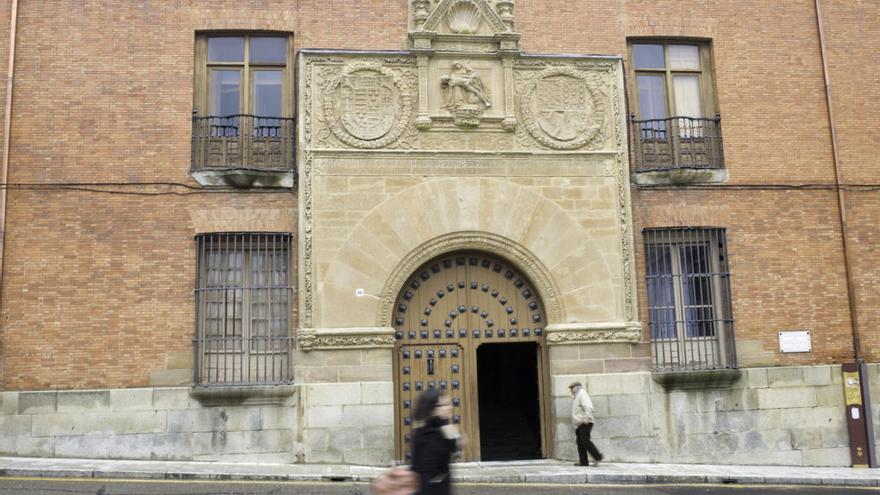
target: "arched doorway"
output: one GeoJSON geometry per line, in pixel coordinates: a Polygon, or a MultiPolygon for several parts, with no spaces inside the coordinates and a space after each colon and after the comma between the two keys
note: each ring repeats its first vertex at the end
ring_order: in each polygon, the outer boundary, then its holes
{"type": "Polygon", "coordinates": [[[452,397],[455,421],[468,438],[462,460],[505,460],[549,457],[552,443],[549,401],[548,364],[544,333],[546,313],[539,295],[528,279],[506,260],[485,253],[468,251],[443,254],[422,265],[407,279],[398,296],[393,309],[393,324],[395,331],[395,411],[397,457],[408,462],[410,452],[409,441],[415,424],[412,415],[419,393],[428,388],[446,389],[452,397]]]}

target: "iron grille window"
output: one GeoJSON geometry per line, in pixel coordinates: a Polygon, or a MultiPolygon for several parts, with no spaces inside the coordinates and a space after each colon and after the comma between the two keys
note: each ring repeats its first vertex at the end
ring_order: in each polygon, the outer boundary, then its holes
{"type": "Polygon", "coordinates": [[[736,360],[730,292],[730,277],[727,260],[725,229],[717,228],[674,228],[670,229],[644,229],[643,234],[645,240],[649,317],[654,365],[658,371],[736,368],[736,360]]]}
{"type": "Polygon", "coordinates": [[[200,385],[251,385],[289,383],[291,376],[290,302],[292,289],[290,282],[290,233],[223,233],[196,236],[198,246],[196,300],[196,340],[198,362],[196,366],[196,383],[200,385]]]}

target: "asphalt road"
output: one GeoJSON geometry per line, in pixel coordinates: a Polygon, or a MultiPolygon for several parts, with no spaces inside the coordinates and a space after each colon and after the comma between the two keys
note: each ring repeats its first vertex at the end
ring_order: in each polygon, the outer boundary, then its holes
{"type": "MultiPolygon", "coordinates": [[[[77,479],[0,478],[0,494],[5,495],[342,495],[369,495],[368,485],[361,483],[338,482],[316,483],[292,482],[284,483],[264,482],[142,481],[77,479]]],[[[670,485],[569,485],[509,484],[497,485],[475,484],[459,484],[454,487],[455,495],[659,495],[861,495],[880,493],[878,488],[812,487],[791,486],[670,485]]]]}

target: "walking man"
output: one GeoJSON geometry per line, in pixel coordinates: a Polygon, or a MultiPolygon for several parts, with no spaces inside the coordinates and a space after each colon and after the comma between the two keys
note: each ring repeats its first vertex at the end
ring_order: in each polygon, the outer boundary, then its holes
{"type": "Polygon", "coordinates": [[[603,457],[591,440],[590,437],[594,422],[593,407],[592,401],[584,388],[580,382],[575,381],[570,384],[569,388],[573,398],[572,411],[572,421],[575,427],[576,439],[579,457],[579,462],[574,465],[589,466],[588,454],[594,458],[594,466],[597,466],[603,457]]]}

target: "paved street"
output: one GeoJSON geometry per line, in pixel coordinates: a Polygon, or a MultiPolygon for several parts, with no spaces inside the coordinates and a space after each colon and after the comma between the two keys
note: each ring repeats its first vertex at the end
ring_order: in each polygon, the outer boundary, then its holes
{"type": "MultiPolygon", "coordinates": [[[[144,481],[67,479],[0,478],[0,494],[5,495],[289,495],[369,495],[369,489],[365,483],[336,482],[313,483],[307,482],[256,482],[218,481],[214,482],[192,481],[144,481]]],[[[462,483],[455,486],[455,495],[627,495],[632,494],[649,495],[860,495],[880,493],[879,488],[866,488],[779,486],[669,485],[630,485],[626,486],[598,485],[500,484],[468,484],[462,483]]]]}
{"type": "MultiPolygon", "coordinates": [[[[650,492],[646,487],[637,493],[670,493],[668,487],[723,486],[735,490],[727,493],[773,493],[761,491],[761,486],[816,486],[841,487],[837,490],[820,490],[816,493],[846,493],[842,487],[880,487],[880,469],[855,469],[843,467],[748,466],[699,464],[662,464],[604,463],[600,466],[587,468],[573,466],[570,462],[545,459],[535,461],[457,463],[453,468],[453,479],[460,488],[459,493],[488,493],[486,486],[511,486],[514,493],[525,482],[539,491],[522,488],[520,493],[585,493],[576,491],[554,492],[550,485],[595,489],[602,486],[625,486],[605,493],[634,493],[632,487],[648,485],[668,490],[664,492],[650,492]],[[481,484],[469,492],[468,483],[481,484]]],[[[190,483],[217,481],[227,481],[232,486],[246,479],[241,489],[259,486],[257,482],[283,483],[288,482],[309,483],[333,481],[333,485],[318,485],[312,493],[348,493],[336,483],[364,483],[380,474],[386,468],[335,464],[254,464],[207,462],[140,461],[130,460],[0,457],[0,480],[45,478],[50,479],[79,479],[93,482],[97,479],[126,480],[150,480],[142,483],[160,483],[167,480],[186,480],[190,483]]],[[[307,493],[308,485],[277,485],[275,493],[307,493]],[[278,491],[284,486],[300,487],[298,491],[278,491]]],[[[51,493],[72,493],[72,485],[51,493]]],[[[676,493],[707,493],[692,487],[690,491],[676,493]]],[[[12,492],[0,490],[0,495],[12,492]]],[[[98,488],[88,493],[97,493],[98,488]]]]}

